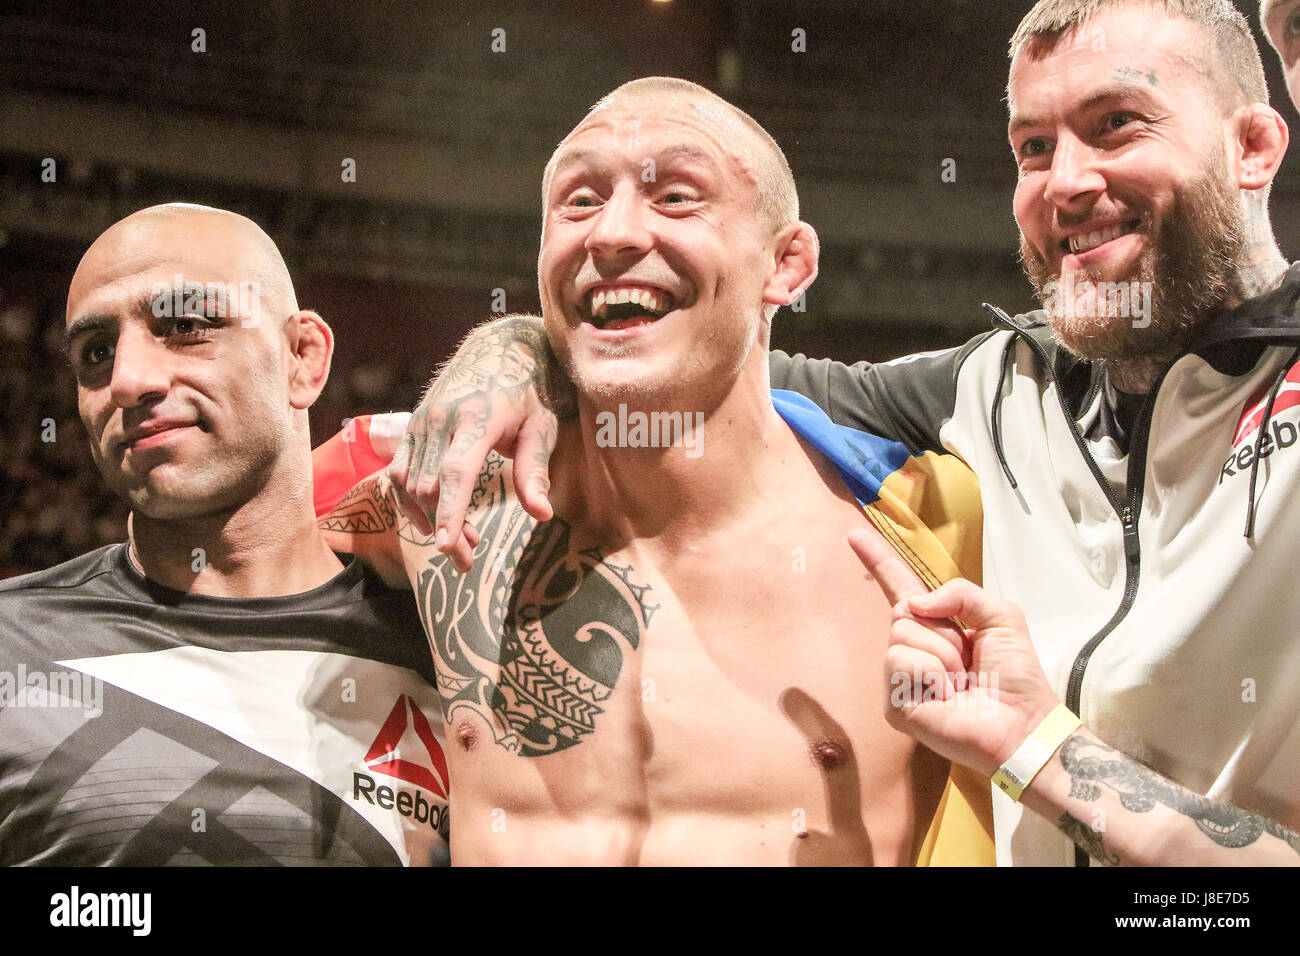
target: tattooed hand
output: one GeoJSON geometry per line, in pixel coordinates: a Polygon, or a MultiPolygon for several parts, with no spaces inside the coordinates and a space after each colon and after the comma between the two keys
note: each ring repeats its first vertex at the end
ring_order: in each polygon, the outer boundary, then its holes
{"type": "Polygon", "coordinates": [[[437,550],[450,556],[459,571],[468,570],[463,525],[475,481],[489,452],[494,450],[514,461],[514,482],[518,497],[527,513],[541,522],[553,517],[549,499],[549,462],[557,434],[557,416],[570,417],[573,413],[572,385],[558,368],[545,337],[540,318],[513,315],[475,329],[434,380],[408,423],[406,437],[388,470],[406,518],[425,535],[434,535],[437,550]]]}
{"type": "Polygon", "coordinates": [[[940,755],[991,777],[1058,703],[1033,648],[1021,610],[965,580],[953,580],[931,593],[879,533],[864,530],[850,533],[850,544],[894,606],[894,621],[885,658],[887,689],[886,719],[893,727],[910,735],[940,755]]]}

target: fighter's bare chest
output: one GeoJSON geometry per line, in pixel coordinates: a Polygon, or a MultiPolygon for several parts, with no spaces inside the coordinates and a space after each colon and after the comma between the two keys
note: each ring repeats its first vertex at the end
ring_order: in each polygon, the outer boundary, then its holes
{"type": "Polygon", "coordinates": [[[724,562],[711,555],[690,555],[666,567],[632,550],[608,552],[585,544],[562,518],[537,526],[504,508],[483,515],[479,568],[461,577],[434,560],[412,577],[435,658],[449,734],[468,727],[476,739],[489,733],[495,745],[524,757],[539,757],[590,742],[597,732],[625,737],[631,727],[720,727],[738,718],[751,729],[770,719],[782,721],[782,695],[793,688],[857,707],[875,684],[889,615],[884,600],[861,572],[831,559],[825,541],[813,534],[796,541],[768,538],[731,551],[724,562]]]}

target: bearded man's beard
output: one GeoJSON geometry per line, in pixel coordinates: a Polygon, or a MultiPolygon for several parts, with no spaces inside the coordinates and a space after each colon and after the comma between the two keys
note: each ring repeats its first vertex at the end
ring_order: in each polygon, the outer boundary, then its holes
{"type": "Polygon", "coordinates": [[[1173,204],[1156,234],[1151,233],[1151,211],[1135,205],[1127,208],[1141,210],[1140,232],[1148,238],[1133,275],[1105,276],[1086,270],[1074,274],[1072,286],[1049,273],[1045,260],[1021,238],[1021,257],[1026,273],[1045,308],[1057,341],[1075,356],[1092,361],[1138,364],[1165,363],[1179,355],[1211,320],[1216,310],[1240,296],[1238,265],[1245,243],[1245,219],[1238,192],[1226,181],[1222,146],[1216,149],[1198,179],[1176,191],[1173,204]],[[1102,293],[1080,307],[1076,291],[1097,287],[1096,283],[1123,283],[1131,305],[1150,303],[1149,317],[1131,308],[1116,310],[1102,293]],[[1150,290],[1149,300],[1141,291],[1150,290]]]}

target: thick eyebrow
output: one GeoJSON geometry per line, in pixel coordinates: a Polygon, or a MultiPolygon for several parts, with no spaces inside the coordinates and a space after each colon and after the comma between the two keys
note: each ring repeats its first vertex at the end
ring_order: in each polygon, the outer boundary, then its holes
{"type": "Polygon", "coordinates": [[[71,353],[77,340],[91,334],[116,329],[119,323],[115,317],[104,315],[90,315],[81,317],[69,324],[65,330],[64,349],[65,353],[71,353]]]}
{"type": "MultiPolygon", "coordinates": [[[[64,351],[70,353],[76,341],[84,336],[105,331],[115,330],[118,325],[118,319],[115,315],[101,314],[91,314],[74,319],[65,329],[64,351]]],[[[157,298],[152,292],[141,295],[133,305],[133,314],[152,315],[153,305],[157,298]]]]}
{"type": "MultiPolygon", "coordinates": [[[[1145,88],[1138,84],[1118,82],[1098,89],[1070,110],[1072,111],[1090,111],[1108,102],[1137,99],[1142,101],[1142,105],[1149,109],[1158,109],[1158,103],[1145,88]]],[[[1012,114],[1008,128],[1008,139],[1014,139],[1015,134],[1026,127],[1043,125],[1044,121],[1036,117],[1012,114]]]]}

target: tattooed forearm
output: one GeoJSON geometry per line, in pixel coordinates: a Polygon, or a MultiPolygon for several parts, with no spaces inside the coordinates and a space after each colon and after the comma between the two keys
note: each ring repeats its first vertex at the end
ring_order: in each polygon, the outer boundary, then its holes
{"type": "Polygon", "coordinates": [[[318,520],[318,527],[324,531],[357,534],[376,534],[388,532],[397,526],[397,514],[386,488],[381,482],[381,477],[376,475],[362,481],[348,491],[331,512],[318,520]]]}
{"type": "Polygon", "coordinates": [[[517,316],[510,327],[518,341],[528,346],[537,362],[532,376],[540,401],[559,418],[572,418],[577,416],[577,397],[575,387],[550,346],[542,319],[530,316],[517,316]]]}
{"type": "MultiPolygon", "coordinates": [[[[433,648],[446,721],[454,728],[459,717],[476,716],[493,728],[497,744],[522,756],[541,756],[574,746],[592,731],[620,676],[627,656],[638,648],[656,606],[649,604],[649,587],[634,583],[635,569],[607,562],[599,548],[580,548],[573,540],[572,527],[560,517],[538,525],[507,493],[508,483],[501,458],[493,453],[479,475],[471,499],[471,511],[481,534],[478,561],[467,575],[456,574],[444,555],[431,556],[415,582],[420,613],[433,648]]],[[[425,546],[429,540],[405,523],[398,533],[409,543],[425,546]]]]}
{"type": "MultiPolygon", "coordinates": [[[[1227,848],[1238,848],[1252,845],[1266,832],[1286,842],[1299,855],[1300,835],[1269,819],[1222,802],[1215,801],[1181,787],[1112,748],[1080,734],[1068,739],[1061,747],[1058,758],[1070,777],[1072,798],[1090,802],[1100,799],[1103,786],[1115,791],[1124,809],[1138,813],[1148,812],[1159,804],[1190,818],[1203,833],[1218,845],[1227,848]]],[[[1094,843],[1099,855],[1066,826],[1068,813],[1057,824],[1095,858],[1108,862],[1099,838],[1094,843]]]]}
{"type": "Polygon", "coordinates": [[[1094,859],[1108,865],[1119,865],[1121,859],[1116,855],[1106,853],[1102,833],[1096,830],[1065,812],[1057,822],[1058,828],[1073,840],[1075,844],[1084,850],[1094,859]]]}
{"type": "Polygon", "coordinates": [[[509,395],[521,395],[535,376],[544,380],[544,373],[539,371],[538,355],[544,355],[545,337],[524,317],[513,317],[474,329],[431,384],[431,392],[446,392],[456,395],[496,388],[509,395]]]}
{"type": "MultiPolygon", "coordinates": [[[[456,502],[464,485],[472,480],[483,456],[475,450],[487,434],[489,425],[503,416],[509,421],[517,410],[509,406],[527,406],[530,388],[535,389],[537,397],[557,418],[576,416],[576,392],[550,349],[541,319],[529,316],[511,316],[474,329],[450,360],[440,369],[416,408],[406,436],[408,459],[417,465],[409,474],[407,490],[439,488],[440,495],[456,502]]],[[[554,431],[553,419],[539,426],[554,431]]],[[[549,433],[547,451],[554,445],[554,435],[549,433]]],[[[550,419],[549,415],[534,415],[534,419],[550,419]]]]}
{"type": "Polygon", "coordinates": [[[457,352],[442,369],[431,385],[430,392],[452,397],[496,390],[502,394],[518,398],[524,394],[530,384],[536,388],[539,398],[560,417],[570,417],[576,413],[573,385],[561,368],[550,347],[542,320],[532,315],[509,316],[473,330],[457,352]]]}

